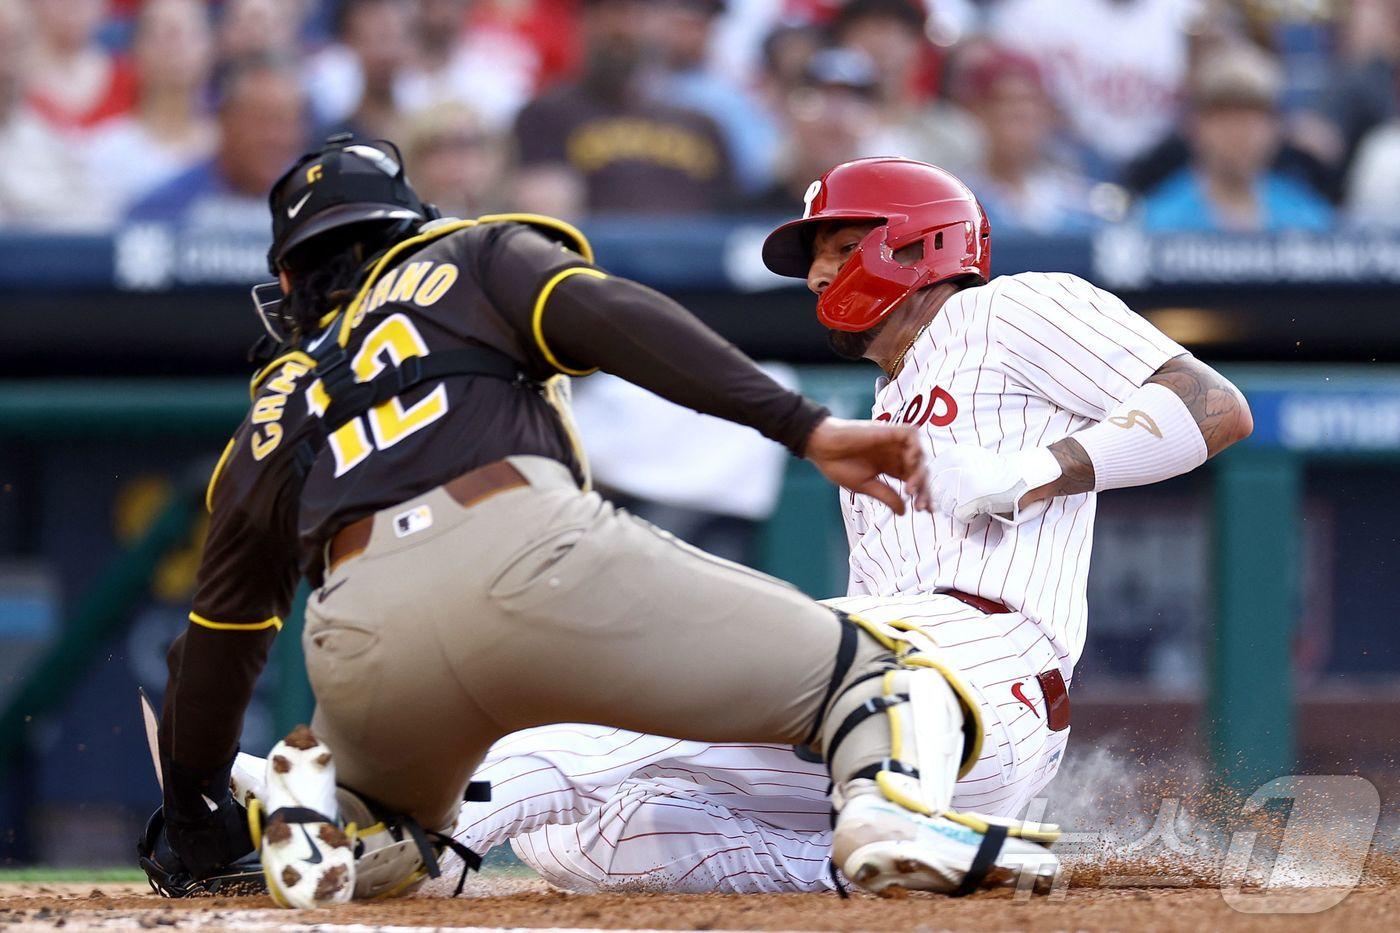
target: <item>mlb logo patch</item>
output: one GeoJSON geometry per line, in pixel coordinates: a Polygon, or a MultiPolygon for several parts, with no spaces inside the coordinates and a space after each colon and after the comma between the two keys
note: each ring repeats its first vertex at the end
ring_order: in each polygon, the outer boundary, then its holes
{"type": "Polygon", "coordinates": [[[433,520],[431,509],[425,504],[394,516],[394,528],[396,536],[400,538],[406,537],[431,527],[433,520]]]}

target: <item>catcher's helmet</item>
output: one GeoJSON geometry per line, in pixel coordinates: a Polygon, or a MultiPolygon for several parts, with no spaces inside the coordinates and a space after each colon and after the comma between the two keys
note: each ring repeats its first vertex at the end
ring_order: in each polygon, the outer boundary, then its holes
{"type": "Polygon", "coordinates": [[[355,224],[375,222],[412,224],[425,222],[438,216],[435,209],[422,201],[405,178],[401,153],[393,143],[384,140],[357,142],[351,134],[341,134],[328,138],[324,147],[301,157],[273,186],[269,195],[273,240],[268,256],[270,271],[276,275],[290,250],[327,231],[355,224]]]}
{"type": "Polygon", "coordinates": [[[809,272],[816,226],[824,221],[881,222],[860,243],[818,300],[817,314],[824,327],[844,331],[863,331],[877,324],[915,290],[959,276],[974,276],[984,283],[990,276],[990,223],[974,195],[957,177],[935,166],[903,158],[879,157],[850,161],[832,168],[808,189],[804,218],[778,226],[766,239],[762,253],[767,268],[780,275],[805,278],[809,272]],[[907,265],[894,260],[894,251],[922,240],[923,257],[907,265]]]}

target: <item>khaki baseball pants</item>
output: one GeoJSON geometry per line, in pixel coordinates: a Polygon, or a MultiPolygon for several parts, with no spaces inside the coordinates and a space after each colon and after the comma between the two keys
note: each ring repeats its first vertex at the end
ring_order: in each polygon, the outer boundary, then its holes
{"type": "MultiPolygon", "coordinates": [[[[304,639],[308,670],[318,704],[314,727],[335,753],[339,783],[435,829],[450,826],[471,776],[495,740],[519,729],[557,722],[594,723],[694,740],[799,743],[810,740],[830,697],[842,627],[836,615],[786,583],[705,554],[578,489],[564,466],[546,458],[520,457],[509,460],[529,483],[463,508],[440,488],[377,514],[366,551],[337,567],[309,601],[304,639]],[[394,521],[410,511],[411,522],[394,521]]],[[[888,651],[862,635],[844,683],[893,663],[888,651]]],[[[872,723],[864,761],[889,753],[884,725],[872,723]]]]}

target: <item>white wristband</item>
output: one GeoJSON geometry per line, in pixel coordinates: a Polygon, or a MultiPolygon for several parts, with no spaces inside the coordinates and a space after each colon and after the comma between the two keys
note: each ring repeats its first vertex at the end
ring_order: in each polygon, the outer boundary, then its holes
{"type": "Polygon", "coordinates": [[[1010,453],[1007,458],[1014,464],[1013,468],[1026,484],[1025,491],[1035,490],[1062,477],[1062,469],[1054,454],[1047,448],[1042,447],[1010,453]]]}
{"type": "Polygon", "coordinates": [[[1095,491],[1151,484],[1188,472],[1207,459],[1207,447],[1196,421],[1179,396],[1161,384],[1148,383],[1129,394],[1101,423],[1071,436],[1084,448],[1094,468],[1095,491]]]}

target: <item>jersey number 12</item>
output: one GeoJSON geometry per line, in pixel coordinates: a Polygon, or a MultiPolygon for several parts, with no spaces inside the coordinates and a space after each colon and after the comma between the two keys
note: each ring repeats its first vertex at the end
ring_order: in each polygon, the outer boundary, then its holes
{"type": "MultiPolygon", "coordinates": [[[[398,398],[393,398],[373,408],[365,415],[351,420],[329,436],[328,443],[335,460],[335,476],[340,477],[368,458],[373,451],[386,449],[442,417],[448,410],[446,387],[440,383],[424,398],[406,409],[398,398]]],[[[388,365],[399,366],[409,357],[429,355],[426,343],[405,314],[392,314],[366,336],[351,365],[358,382],[365,382],[374,378],[388,365]]],[[[307,407],[316,416],[323,416],[331,400],[319,379],[307,391],[307,407]]]]}

